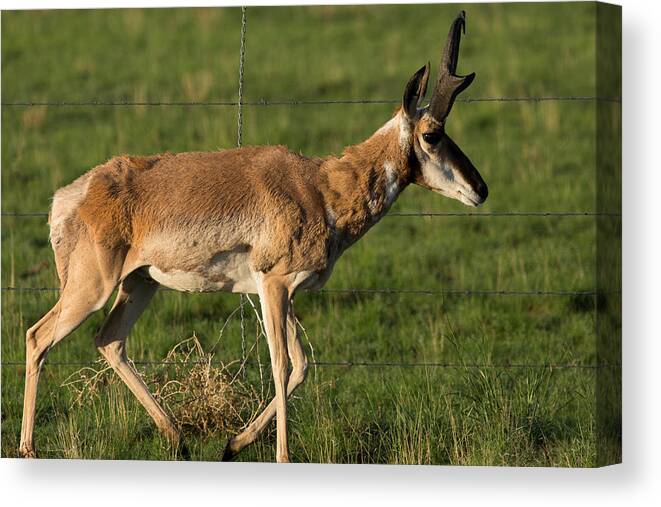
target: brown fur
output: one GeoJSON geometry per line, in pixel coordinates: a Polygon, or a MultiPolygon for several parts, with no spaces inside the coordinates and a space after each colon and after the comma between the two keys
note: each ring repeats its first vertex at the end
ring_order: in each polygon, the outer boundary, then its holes
{"type": "MultiPolygon", "coordinates": [[[[174,263],[163,257],[144,259],[139,254],[145,241],[156,234],[183,231],[190,237],[204,237],[210,228],[217,232],[217,253],[245,247],[250,251],[251,267],[255,272],[272,270],[276,265],[282,274],[302,271],[323,272],[329,267],[329,250],[338,255],[371,227],[385,210],[383,190],[385,183],[384,162],[391,161],[397,172],[397,185],[402,190],[411,178],[408,155],[400,150],[397,127],[385,132],[379,132],[361,144],[347,148],[342,157],[309,158],[293,153],[283,146],[247,147],[216,152],[193,152],[137,157],[120,156],[96,167],[73,184],[80,188],[79,204],[67,220],[72,224],[60,236],[73,237],[71,226],[85,227],[96,244],[110,250],[132,251],[132,257],[144,265],[151,259],[163,269],[194,269],[197,260],[194,254],[190,255],[191,265],[178,261],[174,263]],[[332,209],[337,218],[334,224],[329,224],[328,209],[332,209]],[[235,227],[237,221],[250,227],[235,227]]],[[[55,196],[53,208],[63,205],[59,191],[55,196]]],[[[68,246],[59,255],[63,260],[71,250],[68,246]]],[[[59,243],[53,242],[57,252],[59,243]]]]}
{"type": "MultiPolygon", "coordinates": [[[[305,378],[307,362],[298,334],[292,303],[298,288],[319,288],[326,282],[338,257],[379,220],[411,181],[475,207],[485,201],[488,190],[474,166],[448,136],[429,136],[429,128],[442,130],[445,120],[421,108],[429,75],[429,64],[414,74],[405,89],[402,105],[390,121],[364,142],[346,149],[341,157],[309,158],[293,153],[283,146],[250,147],[214,152],[168,153],[146,157],[121,156],[110,159],[55,193],[49,218],[50,235],[62,288],[58,303],[26,333],[26,376],[20,447],[21,456],[35,457],[33,435],[39,374],[48,350],[104,305],[119,285],[116,302],[95,339],[96,346],[152,417],[161,431],[175,444],[180,433],[127,359],[125,344],[128,333],[153,296],[159,283],[183,291],[258,292],[270,354],[276,397],[244,431],[229,440],[223,458],[229,459],[256,439],[273,417],[277,418],[276,461],[288,461],[287,397],[305,378]]],[[[463,11],[453,25],[446,46],[452,50],[449,71],[456,62],[459,32],[465,20],[463,11]]],[[[438,103],[437,90],[431,102],[438,103]]]]}
{"type": "Polygon", "coordinates": [[[125,356],[125,337],[157,289],[148,276],[163,277],[175,285],[181,273],[190,278],[231,290],[244,281],[234,271],[247,257],[260,296],[273,367],[277,397],[245,431],[230,440],[224,457],[230,457],[255,439],[277,412],[277,460],[288,461],[286,398],[305,378],[306,360],[296,330],[291,300],[297,287],[310,279],[319,287],[327,280],[337,257],[380,218],[411,178],[410,152],[403,150],[399,124],[395,121],[363,143],[346,149],[342,156],[316,160],[297,155],[282,147],[249,147],[209,153],[195,152],[138,157],[120,156],[98,166],[55,194],[50,218],[51,237],[62,288],[60,299],[52,311],[28,331],[24,407],[20,452],[24,456],[35,456],[33,436],[38,372],[48,350],[104,304],[119,282],[118,299],[95,340],[99,350],[131,389],[159,427],[175,443],[179,435],[166,412],[159,406],[125,356]],[[288,372],[287,355],[292,358],[292,376],[288,372]]]}
{"type": "Polygon", "coordinates": [[[399,129],[393,129],[384,133],[378,132],[359,145],[348,147],[341,158],[331,158],[325,161],[320,170],[318,185],[327,202],[338,214],[336,227],[342,233],[343,239],[342,250],[360,238],[378,219],[386,209],[385,196],[379,190],[384,188],[386,177],[383,167],[385,162],[392,162],[397,174],[397,184],[400,192],[404,189],[411,179],[412,168],[408,151],[402,151],[399,144],[399,129]],[[377,213],[373,213],[367,203],[371,197],[377,201],[377,213]]]}

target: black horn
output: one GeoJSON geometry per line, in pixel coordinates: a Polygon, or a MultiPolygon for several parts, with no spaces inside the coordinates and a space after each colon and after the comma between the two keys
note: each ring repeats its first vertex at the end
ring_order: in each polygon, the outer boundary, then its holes
{"type": "Polygon", "coordinates": [[[475,77],[475,72],[465,76],[457,76],[456,72],[461,35],[462,30],[465,34],[465,11],[461,11],[457,16],[451,26],[441,59],[438,80],[430,102],[429,111],[433,118],[442,123],[443,123],[448,115],[457,96],[470,85],[475,77]]]}

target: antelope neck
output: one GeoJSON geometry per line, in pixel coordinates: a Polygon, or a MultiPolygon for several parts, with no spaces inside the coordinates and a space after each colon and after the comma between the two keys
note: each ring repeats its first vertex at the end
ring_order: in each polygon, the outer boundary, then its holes
{"type": "Polygon", "coordinates": [[[387,123],[362,143],[346,148],[342,156],[325,159],[320,168],[319,188],[323,197],[330,225],[351,244],[361,236],[385,214],[411,179],[411,131],[408,123],[400,111],[387,123]]]}

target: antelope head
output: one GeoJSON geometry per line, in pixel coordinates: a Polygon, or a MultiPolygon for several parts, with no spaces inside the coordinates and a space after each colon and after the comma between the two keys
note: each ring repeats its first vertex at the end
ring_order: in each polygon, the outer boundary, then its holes
{"type": "Polygon", "coordinates": [[[465,12],[461,11],[452,24],[441,58],[438,79],[428,106],[421,109],[421,103],[425,97],[430,69],[429,63],[416,72],[409,81],[404,93],[402,110],[405,124],[402,139],[406,144],[411,157],[418,161],[414,165],[412,182],[448,197],[456,199],[467,205],[478,206],[486,200],[488,193],[487,185],[469,159],[446,133],[446,120],[457,96],[473,82],[475,72],[462,77],[456,74],[461,32],[465,30],[465,12]]]}

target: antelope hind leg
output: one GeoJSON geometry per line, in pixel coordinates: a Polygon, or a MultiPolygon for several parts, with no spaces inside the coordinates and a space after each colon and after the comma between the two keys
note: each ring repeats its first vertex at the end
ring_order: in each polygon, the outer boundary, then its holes
{"type": "Polygon", "coordinates": [[[130,275],[121,283],[115,303],[102,328],[96,337],[95,344],[108,363],[124,382],[148,412],[161,432],[176,446],[179,442],[179,432],[171,418],[155,399],[140,376],[128,361],[126,350],[126,339],[132,327],[147,306],[158,288],[157,284],[146,280],[141,276],[135,273],[130,275]]]}

